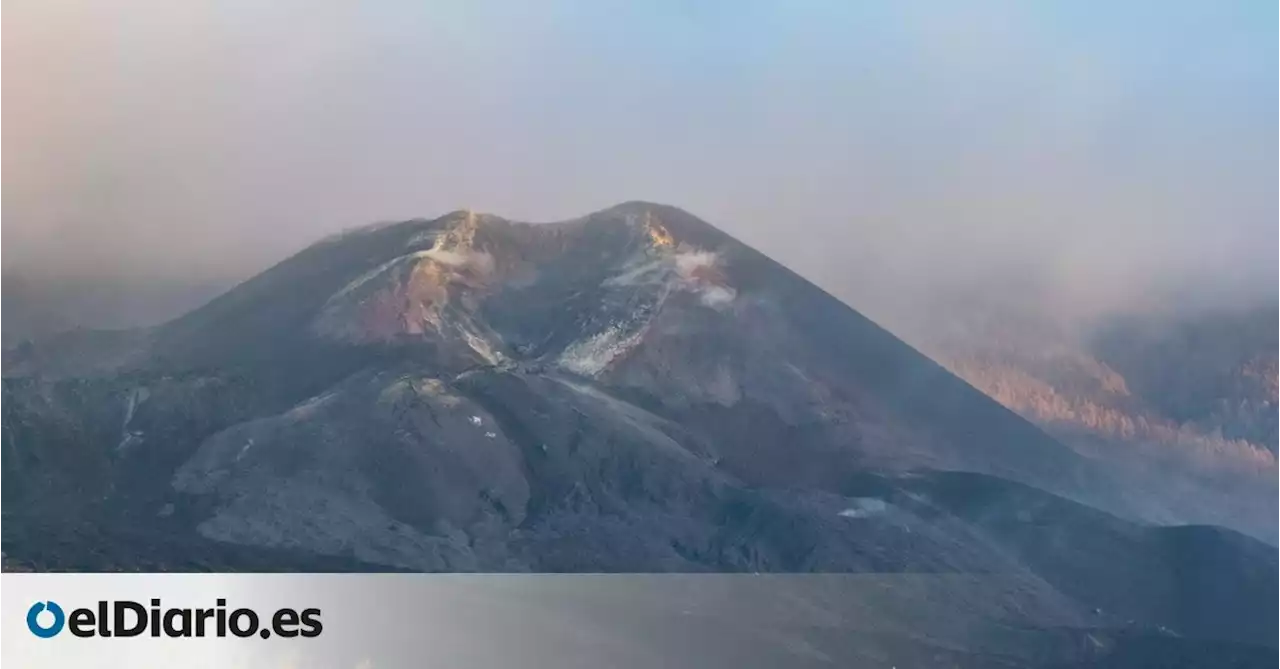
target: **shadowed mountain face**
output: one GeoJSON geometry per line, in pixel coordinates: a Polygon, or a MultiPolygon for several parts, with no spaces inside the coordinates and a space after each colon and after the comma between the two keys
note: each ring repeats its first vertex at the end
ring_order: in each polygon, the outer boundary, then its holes
{"type": "Polygon", "coordinates": [[[860,571],[1006,574],[1091,626],[1130,625],[1228,641],[1272,642],[1276,552],[1249,539],[1211,528],[1158,529],[1139,526],[1081,503],[1126,515],[1125,499],[1101,469],[792,272],[681,210],[632,202],[575,221],[534,226],[466,212],[365,229],[320,242],[184,317],[148,331],[56,337],[15,350],[5,366],[5,552],[11,563],[42,568],[215,568],[608,571],[860,571]],[[1227,614],[1214,598],[1229,590],[1245,602],[1227,614]]]}

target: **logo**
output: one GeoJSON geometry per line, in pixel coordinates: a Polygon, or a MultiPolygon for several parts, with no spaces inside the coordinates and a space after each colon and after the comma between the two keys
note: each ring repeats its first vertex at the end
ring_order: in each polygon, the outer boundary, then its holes
{"type": "Polygon", "coordinates": [[[33,634],[41,638],[50,638],[58,634],[62,629],[65,623],[65,615],[61,607],[53,601],[47,602],[35,602],[28,611],[26,619],[28,627],[33,634]],[[42,625],[40,621],[42,613],[50,614],[45,618],[52,617],[50,625],[42,625]]]}
{"type": "Polygon", "coordinates": [[[213,636],[220,638],[231,636],[243,638],[256,636],[265,639],[275,637],[318,637],[323,629],[318,608],[303,609],[281,608],[264,619],[254,610],[245,608],[227,609],[226,599],[218,598],[213,608],[185,608],[163,607],[160,599],[150,599],[150,607],[130,600],[99,601],[95,608],[75,608],[68,616],[56,602],[34,602],[27,612],[27,625],[32,634],[40,638],[51,638],[59,634],[65,626],[75,637],[135,637],[147,634],[152,637],[184,638],[213,636]]]}

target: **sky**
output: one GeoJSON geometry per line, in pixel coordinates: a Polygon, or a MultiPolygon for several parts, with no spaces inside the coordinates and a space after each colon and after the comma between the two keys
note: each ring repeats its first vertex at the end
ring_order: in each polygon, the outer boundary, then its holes
{"type": "Polygon", "coordinates": [[[523,221],[560,221],[636,198],[681,206],[774,257],[858,306],[885,311],[913,296],[971,282],[1047,286],[1062,308],[1120,303],[1189,285],[1212,301],[1275,294],[1277,273],[1277,7],[1275,2],[764,2],[756,1],[343,2],[282,0],[9,0],[2,27],[4,273],[97,284],[223,287],[244,279],[330,232],[377,221],[430,217],[465,207],[523,221]]]}

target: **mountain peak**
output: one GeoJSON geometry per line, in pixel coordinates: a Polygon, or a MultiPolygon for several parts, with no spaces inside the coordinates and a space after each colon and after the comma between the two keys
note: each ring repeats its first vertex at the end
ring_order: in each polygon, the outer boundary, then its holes
{"type": "Polygon", "coordinates": [[[642,215],[646,213],[652,213],[656,212],[660,213],[665,210],[678,210],[678,208],[670,205],[640,200],[629,200],[617,204],[600,211],[592,216],[609,214],[622,215],[642,215]]]}
{"type": "MultiPolygon", "coordinates": [[[[107,453],[157,453],[183,433],[184,464],[153,501],[195,495],[213,515],[197,524],[202,537],[251,546],[293,545],[328,555],[352,545],[371,562],[417,568],[496,565],[526,558],[510,537],[527,530],[534,541],[560,541],[562,523],[597,522],[599,540],[652,532],[645,544],[668,550],[676,536],[654,518],[677,518],[702,534],[693,541],[712,547],[729,505],[804,488],[816,493],[778,510],[813,519],[816,537],[846,526],[851,502],[840,499],[864,472],[927,468],[986,473],[1068,492],[1086,492],[1082,459],[813,285],[683,210],[647,202],[627,202],[564,224],[534,225],[462,210],[433,219],[381,226],[312,246],[190,315],[156,330],[122,384],[125,432],[113,412],[107,453]],[[342,518],[315,513],[318,508],[346,509],[342,518]],[[175,406],[171,423],[155,417],[175,406]],[[199,405],[198,421],[182,412],[199,405]]],[[[669,564],[725,564],[716,554],[662,553],[669,564]]]]}
{"type": "Polygon", "coordinates": [[[844,417],[869,408],[850,398],[875,396],[879,411],[919,414],[938,431],[964,436],[941,439],[927,462],[957,467],[973,462],[998,474],[1010,469],[1029,482],[1058,481],[1075,469],[1064,449],[812,284],[707,223],[673,206],[631,201],[563,224],[525,224],[460,209],[436,219],[376,228],[307,249],[187,316],[156,331],[150,358],[167,369],[276,364],[279,359],[316,360],[338,353],[362,360],[369,356],[408,355],[430,360],[433,373],[448,374],[476,368],[530,365],[635,390],[685,406],[711,405],[742,412],[753,406],[774,406],[782,426],[806,425],[860,443],[861,457],[897,466],[907,460],[898,444],[912,430],[845,435],[844,417]],[[1042,443],[1034,458],[1016,444],[1042,443]]]}
{"type": "Polygon", "coordinates": [[[478,214],[471,209],[452,212],[437,220],[443,222],[442,231],[435,236],[432,247],[428,252],[442,253],[464,251],[470,250],[474,244],[477,231],[482,221],[493,217],[483,214],[478,214]]]}

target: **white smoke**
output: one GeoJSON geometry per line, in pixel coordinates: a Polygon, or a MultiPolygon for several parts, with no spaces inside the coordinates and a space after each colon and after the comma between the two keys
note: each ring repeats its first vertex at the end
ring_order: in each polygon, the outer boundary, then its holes
{"type": "Polygon", "coordinates": [[[420,251],[414,254],[415,257],[430,259],[452,268],[462,268],[471,269],[483,274],[490,274],[493,270],[496,263],[489,252],[468,250],[432,248],[424,251],[420,251]]]}

